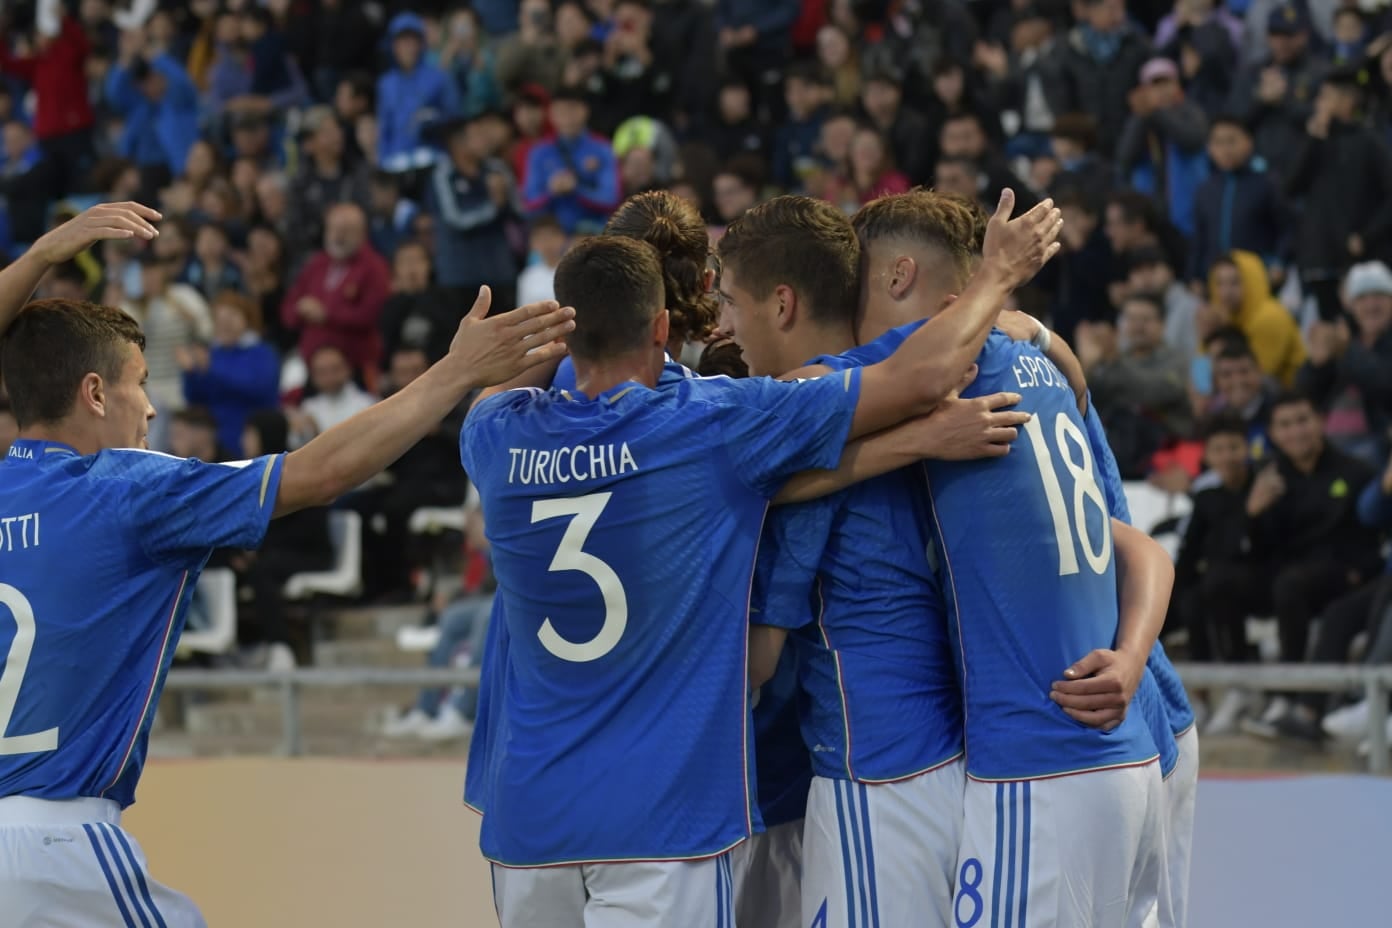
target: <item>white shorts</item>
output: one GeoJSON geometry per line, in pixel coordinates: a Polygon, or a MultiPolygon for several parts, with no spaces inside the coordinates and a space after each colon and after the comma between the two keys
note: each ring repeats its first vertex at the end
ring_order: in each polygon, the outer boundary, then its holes
{"type": "Polygon", "coordinates": [[[494,902],[502,928],[680,928],[735,928],[730,855],[726,854],[695,861],[567,865],[543,868],[509,868],[492,864],[494,902]]]}
{"type": "Polygon", "coordinates": [[[754,836],[730,852],[735,904],[735,924],[752,928],[802,928],[800,909],[801,904],[802,848],[804,822],[799,820],[780,825],[754,836]]]}
{"type": "Polygon", "coordinates": [[[1162,928],[1186,928],[1191,857],[1199,765],[1199,740],[1195,725],[1177,739],[1178,761],[1170,776],[1163,782],[1167,809],[1165,842],[1168,895],[1161,898],[1160,921],[1162,928]]]}
{"type": "Polygon", "coordinates": [[[957,873],[953,923],[960,928],[1147,928],[1158,925],[1158,908],[1163,876],[1164,800],[1158,763],[1085,773],[1041,780],[1000,782],[967,781],[964,832],[957,873]]]}
{"type": "Polygon", "coordinates": [[[828,928],[871,928],[875,926],[950,925],[954,867],[961,834],[965,772],[961,758],[946,765],[904,781],[874,785],[817,777],[812,780],[804,831],[802,897],[802,924],[828,928]]]}
{"type": "Polygon", "coordinates": [[[154,881],[148,874],[146,860],[136,841],[119,827],[120,811],[115,801],[94,799],[54,801],[20,797],[0,798],[0,928],[102,928],[204,928],[206,923],[190,899],[154,881]]]}

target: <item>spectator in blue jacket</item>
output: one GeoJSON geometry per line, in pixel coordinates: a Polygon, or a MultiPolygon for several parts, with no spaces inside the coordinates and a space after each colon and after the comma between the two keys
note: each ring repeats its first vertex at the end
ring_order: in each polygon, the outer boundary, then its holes
{"type": "Polygon", "coordinates": [[[1207,128],[1205,113],[1197,104],[1185,99],[1177,66],[1169,59],[1157,56],[1146,63],[1140,71],[1141,84],[1130,92],[1132,114],[1124,128],[1117,148],[1117,164],[1134,189],[1151,196],[1164,206],[1171,222],[1186,236],[1192,235],[1194,227],[1194,193],[1208,174],[1208,161],[1204,150],[1207,128]]]}
{"type": "Polygon", "coordinates": [[[409,12],[397,14],[388,25],[394,66],[378,80],[378,163],[383,169],[398,172],[428,167],[435,157],[424,139],[424,129],[431,124],[458,115],[460,108],[457,86],[454,80],[439,68],[424,61],[426,27],[419,16],[409,12]]]}
{"type": "Polygon", "coordinates": [[[256,411],[279,406],[279,361],[273,348],[261,340],[261,308],[250,298],[234,291],[223,291],[213,302],[213,338],[211,347],[186,347],[178,350],[177,359],[183,373],[184,393],[188,403],[208,408],[217,422],[218,446],[243,455],[242,442],[243,430],[249,415],[256,411]]]}
{"type": "Polygon", "coordinates": [[[137,55],[128,43],[123,45],[121,59],[110,69],[105,86],[106,101],[125,121],[119,147],[120,154],[146,170],[155,169],[165,179],[182,169],[190,149],[198,137],[199,115],[198,92],[183,66],[171,55],[147,48],[137,55]]]}
{"type": "Polygon", "coordinates": [[[714,13],[718,47],[724,53],[728,68],[754,90],[758,107],[776,122],[783,116],[782,101],[777,98],[778,87],[792,46],[792,30],[802,11],[801,0],[717,0],[714,13]]]}
{"type": "Polygon", "coordinates": [[[552,99],[548,113],[556,135],[553,139],[536,143],[529,154],[524,195],[525,208],[530,215],[553,214],[568,234],[599,232],[621,199],[618,164],[609,141],[587,130],[589,110],[583,93],[577,89],[563,87],[552,99]]]}
{"type": "Polygon", "coordinates": [[[459,300],[468,299],[483,283],[492,286],[494,306],[507,307],[514,305],[516,265],[508,238],[507,219],[517,214],[516,187],[507,164],[495,156],[491,140],[498,137],[496,125],[502,117],[489,113],[450,126],[446,135],[446,156],[437,161],[429,184],[427,202],[434,221],[436,280],[441,287],[460,290],[459,300]]]}
{"type": "Polygon", "coordinates": [[[1198,188],[1194,198],[1194,233],[1189,252],[1188,281],[1206,282],[1209,269],[1218,258],[1236,249],[1248,251],[1261,256],[1274,280],[1282,279],[1289,220],[1277,187],[1268,173],[1264,159],[1254,154],[1254,141],[1245,124],[1235,117],[1224,115],[1214,119],[1208,138],[1208,154],[1215,170],[1198,188]]]}
{"type": "Polygon", "coordinates": [[[777,129],[772,154],[772,177],[777,185],[791,192],[801,191],[803,180],[816,170],[815,151],[819,142],[822,123],[826,118],[832,94],[831,80],[819,65],[811,62],[791,67],[787,77],[785,91],[789,119],[777,129]]]}

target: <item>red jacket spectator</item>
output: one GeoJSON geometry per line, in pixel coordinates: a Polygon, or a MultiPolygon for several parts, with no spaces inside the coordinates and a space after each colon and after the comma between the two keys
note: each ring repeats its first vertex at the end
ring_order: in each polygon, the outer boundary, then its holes
{"type": "Polygon", "coordinates": [[[63,16],[59,33],[50,40],[38,37],[36,53],[25,57],[14,57],[7,42],[0,41],[0,72],[22,79],[31,85],[36,95],[35,134],[40,141],[91,128],[94,123],[94,113],[89,103],[85,61],[91,48],[81,26],[73,17],[63,16]]]}
{"type": "Polygon", "coordinates": [[[367,244],[367,223],[361,208],[352,204],[338,204],[327,214],[324,249],[312,256],[297,276],[282,305],[282,322],[288,330],[300,332],[298,350],[307,361],[318,347],[329,342],[343,349],[352,364],[366,376],[378,369],[382,350],[378,324],[380,314],[390,291],[390,271],[386,261],[367,244]]]}

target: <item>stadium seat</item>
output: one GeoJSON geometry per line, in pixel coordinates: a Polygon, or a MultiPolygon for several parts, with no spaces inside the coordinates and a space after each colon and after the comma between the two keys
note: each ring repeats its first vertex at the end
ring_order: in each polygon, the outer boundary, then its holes
{"type": "Polygon", "coordinates": [[[206,604],[210,622],[207,628],[192,630],[186,628],[181,636],[177,647],[179,652],[198,652],[212,654],[223,654],[232,649],[237,639],[237,590],[235,572],[226,568],[211,568],[203,571],[198,583],[198,591],[206,604]]]}
{"type": "Polygon", "coordinates": [[[362,592],[362,516],[350,510],[335,510],[329,514],[329,528],[335,554],[334,565],[330,570],[300,573],[289,577],[284,588],[284,595],[290,601],[302,601],[316,596],[355,597],[362,592]]]}
{"type": "Polygon", "coordinates": [[[1134,525],[1152,535],[1170,554],[1173,560],[1177,555],[1181,534],[1178,527],[1192,509],[1192,500],[1185,494],[1170,494],[1143,481],[1133,481],[1122,484],[1134,525]],[[1156,530],[1167,522],[1172,524],[1161,531],[1156,530]]]}
{"type": "Polygon", "coordinates": [[[409,531],[415,535],[433,535],[445,531],[463,532],[465,522],[465,514],[462,506],[454,507],[424,507],[413,511],[409,521],[409,531]]]}

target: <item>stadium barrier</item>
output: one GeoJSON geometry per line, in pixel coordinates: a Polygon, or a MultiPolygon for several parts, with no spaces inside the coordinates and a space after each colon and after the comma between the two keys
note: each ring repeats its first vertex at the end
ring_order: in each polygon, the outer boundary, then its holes
{"type": "MultiPolygon", "coordinates": [[[[302,754],[303,746],[299,695],[303,688],[463,686],[479,686],[478,668],[363,668],[301,668],[282,672],[222,669],[175,669],[168,676],[166,688],[174,690],[276,688],[280,691],[283,731],[280,753],[290,757],[302,754]]],[[[1257,691],[1343,692],[1362,689],[1369,702],[1370,771],[1376,775],[1388,774],[1389,762],[1386,723],[1388,717],[1387,698],[1392,689],[1392,666],[1283,664],[1205,664],[1184,663],[1175,665],[1187,688],[1236,687],[1257,691]]]]}

